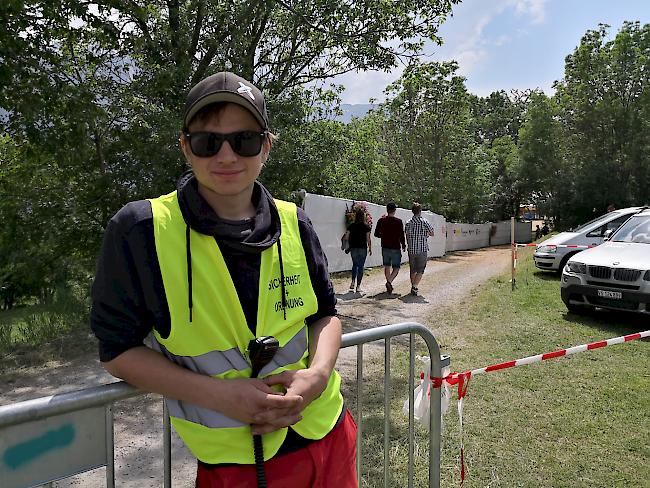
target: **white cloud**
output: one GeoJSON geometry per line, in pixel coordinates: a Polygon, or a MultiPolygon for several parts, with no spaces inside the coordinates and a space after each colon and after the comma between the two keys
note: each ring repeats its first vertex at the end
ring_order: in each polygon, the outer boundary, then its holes
{"type": "MultiPolygon", "coordinates": [[[[486,28],[498,17],[508,10],[514,11],[515,15],[529,18],[530,22],[536,24],[545,22],[547,0],[465,0],[454,9],[454,13],[440,29],[445,42],[441,48],[428,43],[428,51],[434,51],[424,56],[432,60],[457,60],[459,64],[459,73],[468,78],[486,64],[491,62],[490,48],[510,44],[521,32],[514,36],[503,34],[495,38],[489,38],[486,34],[486,28]]],[[[385,98],[383,94],[384,88],[399,77],[405,67],[400,66],[389,73],[377,72],[350,73],[336,78],[334,82],[343,84],[346,88],[342,96],[344,103],[367,103],[368,98],[372,97],[381,101],[385,98]]]]}
{"type": "Polygon", "coordinates": [[[404,70],[404,66],[401,65],[390,72],[366,71],[368,72],[350,72],[335,78],[334,83],[345,85],[345,90],[342,95],[342,99],[343,103],[356,104],[364,104],[369,103],[369,98],[374,98],[376,102],[383,102],[386,98],[383,92],[386,87],[400,77],[404,70]]]}
{"type": "Polygon", "coordinates": [[[480,66],[489,55],[487,50],[483,49],[467,49],[469,50],[459,51],[452,57],[457,61],[459,66],[458,73],[464,77],[468,77],[473,72],[476,67],[480,66]]]}
{"type": "Polygon", "coordinates": [[[544,22],[546,17],[545,4],[547,0],[512,0],[517,14],[531,17],[531,21],[535,24],[539,24],[544,22]]]}
{"type": "Polygon", "coordinates": [[[432,58],[441,60],[448,59],[453,59],[457,61],[459,65],[459,73],[464,76],[467,76],[473,72],[475,68],[481,65],[489,54],[485,48],[486,42],[484,38],[484,31],[494,16],[494,12],[483,12],[477,19],[465,18],[469,23],[467,30],[461,29],[452,37],[447,45],[450,49],[442,49],[440,53],[432,58]]]}
{"type": "Polygon", "coordinates": [[[483,43],[483,32],[485,28],[490,22],[494,16],[492,11],[483,15],[472,24],[474,24],[469,33],[465,38],[458,46],[457,50],[462,50],[473,49],[478,44],[483,43]]]}
{"type": "Polygon", "coordinates": [[[506,35],[505,34],[500,36],[492,42],[492,45],[497,47],[508,44],[512,41],[512,36],[506,35]]]}

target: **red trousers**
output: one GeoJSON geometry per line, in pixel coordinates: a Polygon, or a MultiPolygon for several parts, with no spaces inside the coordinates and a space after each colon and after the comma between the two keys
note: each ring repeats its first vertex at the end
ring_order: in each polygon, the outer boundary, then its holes
{"type": "MultiPolygon", "coordinates": [[[[268,488],[357,488],[356,459],[356,424],[348,410],[340,424],[321,440],[310,443],[307,447],[269,460],[265,464],[265,469],[268,488]]],[[[248,465],[207,468],[199,464],[197,472],[196,488],[255,488],[257,483],[254,465],[248,465]]]]}

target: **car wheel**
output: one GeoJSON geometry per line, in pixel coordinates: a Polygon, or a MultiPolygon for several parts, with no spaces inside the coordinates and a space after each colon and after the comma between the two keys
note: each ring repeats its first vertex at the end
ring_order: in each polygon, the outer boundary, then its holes
{"type": "Polygon", "coordinates": [[[567,255],[563,257],[560,263],[559,268],[555,271],[557,275],[561,275],[564,268],[566,264],[571,257],[577,253],[573,253],[567,255]]]}

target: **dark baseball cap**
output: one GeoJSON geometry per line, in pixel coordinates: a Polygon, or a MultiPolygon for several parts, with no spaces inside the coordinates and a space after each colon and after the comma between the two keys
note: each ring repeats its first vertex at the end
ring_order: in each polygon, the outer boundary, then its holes
{"type": "Polygon", "coordinates": [[[264,96],[257,87],[243,78],[231,72],[219,72],[204,79],[194,86],[188,93],[183,113],[183,122],[185,129],[192,119],[203,107],[216,102],[228,102],[237,104],[248,110],[257,120],[265,131],[269,128],[268,117],[264,96]]]}

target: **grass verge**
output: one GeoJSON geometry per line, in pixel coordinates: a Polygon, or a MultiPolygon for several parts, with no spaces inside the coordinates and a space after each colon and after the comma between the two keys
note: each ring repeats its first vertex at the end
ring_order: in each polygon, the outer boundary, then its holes
{"type": "Polygon", "coordinates": [[[50,305],[31,305],[0,312],[0,379],[5,380],[9,377],[19,374],[22,368],[45,365],[50,361],[69,360],[96,349],[96,343],[90,335],[88,327],[88,309],[84,302],[73,297],[66,298],[50,305]]]}
{"type": "MultiPolygon", "coordinates": [[[[650,487],[650,340],[638,340],[568,357],[481,375],[471,380],[464,409],[466,478],[464,487],[650,487]]],[[[535,270],[530,251],[520,253],[517,288],[512,293],[508,274],[492,280],[475,296],[461,306],[432,317],[431,325],[444,353],[451,355],[453,371],[463,371],[523,357],[649,329],[647,318],[600,311],[585,317],[568,314],[559,296],[559,277],[535,270]]],[[[363,486],[383,486],[383,362],[365,365],[363,437],[363,486]]],[[[407,392],[408,358],[404,348],[396,347],[392,359],[390,470],[389,486],[406,486],[408,442],[406,417],[400,411],[407,392]]],[[[444,418],[441,487],[460,486],[458,418],[454,391],[452,405],[444,418]]],[[[425,431],[417,425],[414,486],[427,486],[427,439],[425,431]]],[[[354,387],[346,384],[346,398],[355,415],[354,387]]],[[[425,354],[423,347],[418,347],[418,353],[425,354]]]]}

